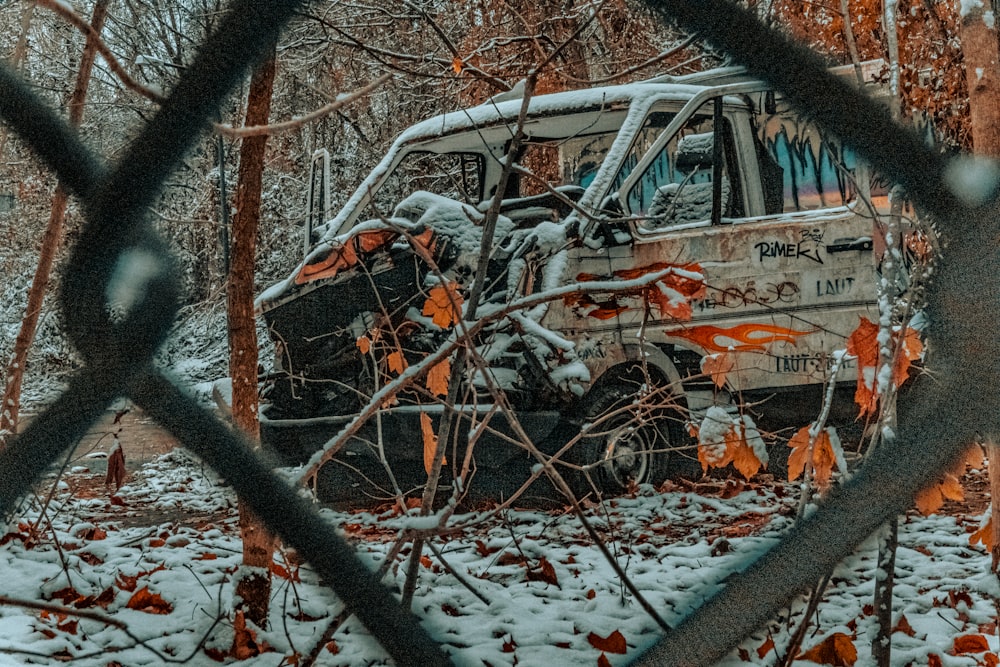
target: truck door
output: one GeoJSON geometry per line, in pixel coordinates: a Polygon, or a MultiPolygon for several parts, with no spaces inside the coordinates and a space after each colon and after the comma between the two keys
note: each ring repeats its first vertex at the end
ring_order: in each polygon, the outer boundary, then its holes
{"type": "MultiPolygon", "coordinates": [[[[829,139],[784,110],[754,123],[750,108],[720,97],[708,101],[673,124],[624,181],[617,198],[629,221],[630,241],[608,250],[611,275],[634,275],[645,267],[662,267],[664,262],[686,267],[697,266],[705,276],[706,296],[695,303],[691,320],[682,322],[635,298],[617,308],[616,321],[621,341],[640,336],[697,359],[710,354],[731,355],[734,371],[729,374],[731,389],[743,391],[821,383],[827,379],[834,349],[841,349],[861,317],[875,318],[874,277],[870,212],[856,200],[852,160],[829,139]]],[[[846,381],[850,369],[840,367],[846,381]]]]}

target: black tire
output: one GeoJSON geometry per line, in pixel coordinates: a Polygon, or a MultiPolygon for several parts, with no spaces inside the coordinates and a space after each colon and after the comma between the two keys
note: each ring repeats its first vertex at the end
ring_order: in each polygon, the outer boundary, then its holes
{"type": "Polygon", "coordinates": [[[583,411],[586,432],[574,448],[573,463],[587,468],[578,477],[577,491],[584,494],[596,491],[603,495],[620,495],[636,485],[645,483],[659,485],[667,476],[670,446],[676,446],[676,438],[671,435],[676,430],[669,418],[669,410],[644,407],[636,400],[639,383],[622,380],[602,383],[594,388],[585,400],[583,411]]]}

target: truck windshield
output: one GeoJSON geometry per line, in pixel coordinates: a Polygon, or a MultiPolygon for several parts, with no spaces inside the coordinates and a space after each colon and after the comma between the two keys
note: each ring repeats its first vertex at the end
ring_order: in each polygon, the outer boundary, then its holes
{"type": "Polygon", "coordinates": [[[468,204],[475,205],[483,198],[483,177],[485,156],[479,153],[463,152],[437,153],[428,151],[416,151],[406,154],[401,162],[392,171],[378,189],[369,207],[371,217],[390,216],[396,205],[409,194],[417,190],[426,191],[468,204]]]}
{"type": "MultiPolygon", "coordinates": [[[[425,191],[466,204],[480,207],[494,195],[501,176],[503,157],[509,149],[514,128],[502,123],[428,140],[410,147],[372,193],[358,220],[390,216],[397,204],[414,192],[425,191]]],[[[531,118],[524,125],[526,138],[516,156],[517,168],[509,179],[503,198],[508,199],[538,195],[560,186],[588,187],[607,160],[627,112],[626,108],[604,109],[592,108],[571,113],[531,118]]]]}

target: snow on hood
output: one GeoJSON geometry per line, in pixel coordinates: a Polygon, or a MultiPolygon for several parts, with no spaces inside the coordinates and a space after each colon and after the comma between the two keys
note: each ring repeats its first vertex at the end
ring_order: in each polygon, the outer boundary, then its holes
{"type": "MultiPolygon", "coordinates": [[[[329,253],[333,248],[344,245],[354,236],[362,232],[384,229],[413,231],[424,228],[431,228],[438,236],[447,238],[459,252],[453,270],[472,270],[476,267],[482,243],[482,225],[486,215],[474,207],[440,195],[424,191],[416,191],[405,198],[396,206],[391,217],[386,220],[374,219],[357,224],[342,234],[327,233],[322,239],[295,268],[288,277],[264,290],[255,301],[255,309],[260,312],[265,305],[279,300],[295,286],[295,278],[304,266],[315,262],[329,253]]],[[[494,235],[494,247],[498,247],[515,229],[514,222],[501,214],[497,219],[494,235]]],[[[405,245],[406,240],[396,242],[405,245]]]]}

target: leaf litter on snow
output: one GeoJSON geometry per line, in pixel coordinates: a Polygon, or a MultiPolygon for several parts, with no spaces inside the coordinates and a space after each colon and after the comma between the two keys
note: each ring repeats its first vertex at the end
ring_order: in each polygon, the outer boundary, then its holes
{"type": "MultiPolygon", "coordinates": [[[[339,601],[293,553],[277,552],[269,630],[250,628],[231,615],[232,578],[242,558],[232,491],[192,457],[179,449],[144,466],[117,494],[120,503],[59,492],[41,519],[37,505],[5,528],[0,563],[8,597],[67,607],[64,614],[0,605],[0,665],[23,663],[28,652],[43,665],[82,655],[81,665],[154,665],[194,654],[193,664],[216,664],[213,658],[267,666],[308,653],[329,623],[343,610],[339,601]],[[108,614],[149,646],[138,646],[122,630],[92,618],[74,618],[75,610],[108,614]],[[57,538],[66,563],[64,568],[52,537],[57,538]]],[[[578,520],[564,510],[512,509],[486,519],[487,512],[452,516],[449,526],[466,526],[434,541],[443,559],[426,552],[412,609],[459,665],[627,664],[661,634],[590,541],[578,520]]],[[[796,498],[790,486],[761,475],[750,483],[739,479],[667,482],[659,491],[642,485],[634,495],[591,504],[587,514],[625,572],[669,623],[676,623],[721,586],[726,576],[775,543],[792,523],[796,498]]],[[[979,520],[911,516],[902,524],[897,569],[896,617],[906,616],[894,635],[894,664],[926,664],[941,655],[948,666],[986,664],[988,653],[968,651],[984,644],[996,653],[996,614],[991,595],[1000,592],[986,577],[989,557],[967,539],[979,520]]],[[[856,649],[858,665],[869,659],[874,546],[868,545],[837,568],[819,611],[819,625],[802,646],[802,656],[821,655],[831,647],[856,649]]],[[[355,545],[362,560],[377,568],[412,517],[389,511],[324,511],[355,545]]],[[[387,657],[356,619],[344,621],[321,654],[320,665],[383,664],[387,657]]],[[[740,656],[753,656],[758,664],[773,664],[802,616],[801,604],[748,640],[723,665],[747,664],[740,656]]],[[[401,561],[390,569],[384,583],[399,590],[406,570],[401,561]]]]}

